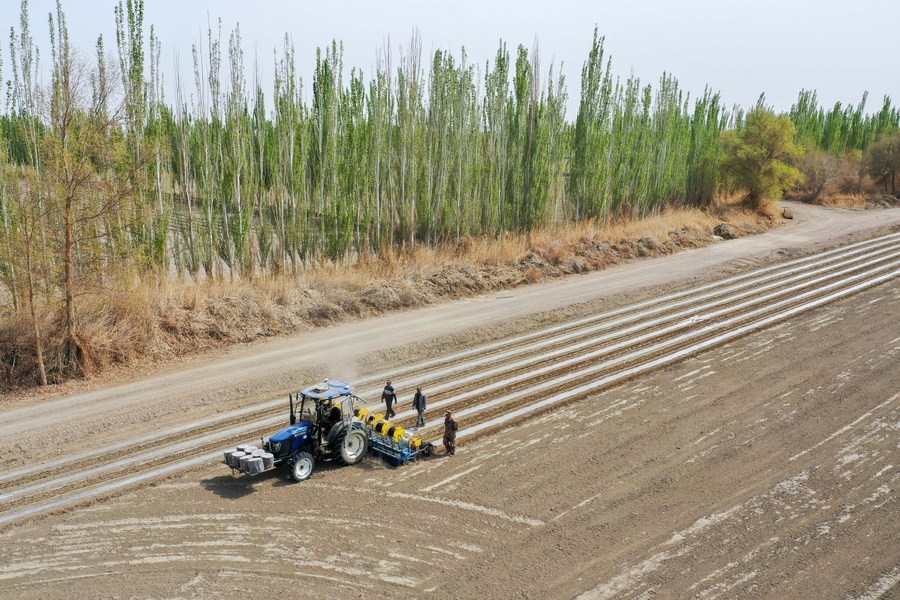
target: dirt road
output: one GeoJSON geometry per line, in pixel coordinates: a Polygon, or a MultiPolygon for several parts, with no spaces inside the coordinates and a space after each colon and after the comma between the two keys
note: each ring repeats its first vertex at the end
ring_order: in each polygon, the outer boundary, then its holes
{"type": "Polygon", "coordinates": [[[108,386],[84,393],[50,393],[37,402],[32,398],[6,397],[0,408],[0,460],[4,460],[8,438],[60,423],[71,429],[109,432],[130,424],[162,428],[185,418],[185,412],[209,414],[251,404],[277,396],[320,375],[338,373],[353,380],[373,354],[385,350],[407,359],[413,352],[440,352],[442,348],[430,348],[428,341],[459,333],[463,342],[485,336],[502,336],[511,328],[504,324],[521,319],[510,327],[526,327],[535,313],[541,322],[594,311],[599,307],[616,304],[668,287],[720,276],[724,272],[744,268],[783,256],[813,251],[900,224],[900,209],[871,211],[830,209],[791,203],[796,220],[766,234],[736,239],[658,259],[632,263],[585,275],[362,321],[353,322],[275,340],[240,346],[226,352],[187,359],[183,365],[165,365],[160,373],[125,384],[108,386]]]}
{"type": "MultiPolygon", "coordinates": [[[[896,492],[900,419],[900,319],[900,286],[895,280],[690,360],[464,445],[459,455],[395,470],[371,459],[360,468],[324,469],[299,487],[273,475],[250,483],[206,466],[110,500],[7,529],[0,536],[0,597],[233,597],[260,590],[290,596],[401,597],[439,591],[450,597],[803,597],[892,597],[900,580],[896,492]]],[[[282,393],[278,381],[298,384],[317,371],[315,348],[328,346],[320,339],[296,338],[296,364],[286,341],[265,345],[260,370],[272,379],[254,391],[242,386],[214,396],[191,390],[191,371],[81,396],[84,409],[66,398],[5,411],[5,453],[15,464],[28,448],[51,457],[74,441],[79,449],[127,438],[137,414],[154,417],[140,432],[282,393]],[[122,393],[139,409],[109,408],[122,393]]],[[[536,320],[559,320],[640,294],[640,281],[664,286],[737,267],[728,250],[722,257],[691,253],[608,271],[609,281],[592,276],[434,309],[447,330],[527,315],[537,309],[567,308],[536,320]]],[[[739,263],[755,265],[782,247],[789,256],[814,246],[816,235],[845,239],[855,228],[865,230],[900,221],[898,212],[847,212],[838,226],[832,213],[799,207],[800,222],[789,236],[781,229],[739,263]]],[[[398,326],[394,316],[376,320],[370,334],[361,323],[332,328],[355,343],[353,357],[362,364],[398,326]]],[[[245,348],[220,367],[202,366],[199,374],[253,372],[252,348],[245,348]]],[[[434,327],[423,310],[405,316],[422,340],[434,327]]],[[[534,325],[527,318],[486,331],[487,338],[534,325]]],[[[425,349],[436,354],[467,339],[452,339],[425,349]]]]}

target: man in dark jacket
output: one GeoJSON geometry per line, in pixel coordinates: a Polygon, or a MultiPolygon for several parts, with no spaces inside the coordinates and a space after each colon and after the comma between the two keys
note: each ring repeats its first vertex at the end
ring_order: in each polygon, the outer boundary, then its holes
{"type": "Polygon", "coordinates": [[[421,387],[417,386],[413,401],[413,407],[417,412],[418,417],[416,427],[420,428],[425,426],[425,411],[427,407],[427,396],[422,392],[421,387]]]}
{"type": "Polygon", "coordinates": [[[386,405],[385,419],[387,420],[396,415],[392,407],[393,403],[397,400],[396,392],[392,384],[391,380],[387,380],[387,381],[382,394],[382,399],[386,405]]]}
{"type": "Polygon", "coordinates": [[[451,411],[447,410],[445,414],[443,443],[446,453],[451,456],[455,454],[456,442],[456,433],[458,429],[458,424],[452,417],[451,411]]]}

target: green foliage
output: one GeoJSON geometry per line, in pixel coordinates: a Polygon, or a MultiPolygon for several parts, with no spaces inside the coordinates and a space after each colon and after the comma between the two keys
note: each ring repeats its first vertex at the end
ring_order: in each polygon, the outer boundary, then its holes
{"type": "Polygon", "coordinates": [[[723,150],[722,169],[739,186],[748,189],[751,204],[758,209],[766,200],[780,198],[784,191],[803,182],[803,174],[792,164],[802,155],[802,149],[795,141],[796,131],[792,121],[786,115],[777,116],[770,110],[758,107],[748,113],[741,130],[730,130],[722,133],[720,141],[723,150]]]}
{"type": "Polygon", "coordinates": [[[887,132],[900,127],[900,110],[893,106],[890,98],[886,96],[879,111],[873,114],[866,114],[867,93],[855,107],[851,105],[844,106],[838,101],[829,112],[818,105],[816,91],[802,90],[797,101],[790,110],[789,117],[795,125],[798,140],[812,142],[816,147],[833,155],[839,155],[851,150],[864,150],[887,132]]]}
{"type": "Polygon", "coordinates": [[[586,216],[606,218],[622,210],[640,213],[653,212],[667,204],[687,202],[705,204],[711,201],[718,185],[719,135],[728,121],[728,114],[721,106],[719,96],[708,91],[694,103],[693,109],[673,76],[663,74],[656,91],[633,76],[624,82],[611,78],[611,60],[604,58],[603,40],[595,30],[593,46],[582,71],[582,95],[574,130],[570,177],[567,192],[573,203],[574,219],[586,216]]]}
{"type": "MultiPolygon", "coordinates": [[[[578,113],[566,120],[567,85],[554,66],[542,67],[538,50],[500,44],[492,61],[472,63],[464,50],[424,52],[416,34],[396,57],[388,47],[377,55],[373,72],[344,68],[342,45],[336,41],[319,50],[308,88],[297,71],[294,44],[287,34],[274,55],[274,88],[263,90],[257,64],[248,78],[239,26],[224,39],[221,24],[211,26],[204,41],[192,49],[193,82],[182,82],[176,56],[173,100],[164,98],[161,45],[154,29],[145,34],[143,0],[121,0],[114,9],[117,55],[108,65],[103,39],[97,40],[96,63],[74,74],[64,14],[59,6],[51,20],[51,85],[42,87],[37,52],[30,32],[27,1],[10,45],[10,104],[0,118],[0,140],[6,176],[0,188],[0,280],[19,291],[12,257],[20,256],[21,219],[8,200],[20,191],[34,189],[39,208],[33,230],[48,300],[58,294],[63,266],[58,250],[59,228],[66,219],[57,202],[65,183],[57,177],[67,163],[78,167],[80,193],[71,196],[80,235],[71,244],[73,277],[81,279],[122,268],[146,277],[173,271],[199,280],[301,270],[311,265],[358,261],[371,254],[411,251],[417,246],[451,243],[465,236],[498,236],[583,219],[650,213],[672,204],[708,205],[722,182],[723,159],[733,180],[760,197],[774,194],[796,179],[788,150],[768,162],[751,150],[765,141],[750,139],[759,128],[757,111],[725,110],[719,95],[709,90],[691,99],[668,73],[651,86],[635,77],[617,79],[598,31],[582,70],[578,113]],[[741,175],[744,162],[758,177],[741,175]]],[[[898,113],[887,98],[878,114],[864,114],[865,103],[826,111],[818,106],[814,92],[803,92],[791,113],[798,139],[829,152],[861,152],[898,125],[898,113]]]]}

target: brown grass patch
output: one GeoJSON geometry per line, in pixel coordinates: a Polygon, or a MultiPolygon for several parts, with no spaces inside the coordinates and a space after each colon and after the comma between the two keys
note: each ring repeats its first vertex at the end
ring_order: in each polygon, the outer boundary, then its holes
{"type": "Polygon", "coordinates": [[[869,206],[869,200],[867,195],[862,193],[858,194],[852,194],[836,193],[824,197],[820,203],[825,206],[849,208],[865,208],[869,206]]]}

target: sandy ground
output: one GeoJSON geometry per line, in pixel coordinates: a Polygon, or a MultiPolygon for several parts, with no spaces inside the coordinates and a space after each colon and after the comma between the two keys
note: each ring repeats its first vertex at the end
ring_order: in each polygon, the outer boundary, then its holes
{"type": "Polygon", "coordinates": [[[277,474],[251,481],[211,465],[89,507],[15,527],[0,537],[0,598],[86,597],[225,598],[259,595],[293,597],[401,597],[438,595],[451,598],[893,598],[900,592],[900,525],[897,489],[900,478],[900,285],[895,281],[619,387],[464,446],[456,455],[394,469],[370,457],[360,466],[319,470],[310,481],[295,486],[277,474]]]}
{"type": "MultiPolygon", "coordinates": [[[[0,534],[0,597],[225,597],[264,593],[296,597],[406,597],[410,596],[570,598],[651,597],[891,598],[900,596],[900,521],[896,493],[900,470],[900,284],[895,281],[662,371],[465,445],[457,455],[395,469],[373,459],[347,469],[323,468],[308,482],[296,486],[276,474],[249,482],[212,465],[95,504],[12,527],[0,534]]],[[[225,357],[203,356],[144,380],[68,396],[11,400],[0,413],[0,457],[11,466],[28,454],[49,458],[72,446],[87,448],[216,412],[270,399],[335,369],[347,378],[382,367],[415,342],[425,354],[587,313],[676,286],[844,241],[900,224],[900,211],[845,211],[796,206],[797,222],[772,232],[594,274],[233,349],[225,357]]]]}

